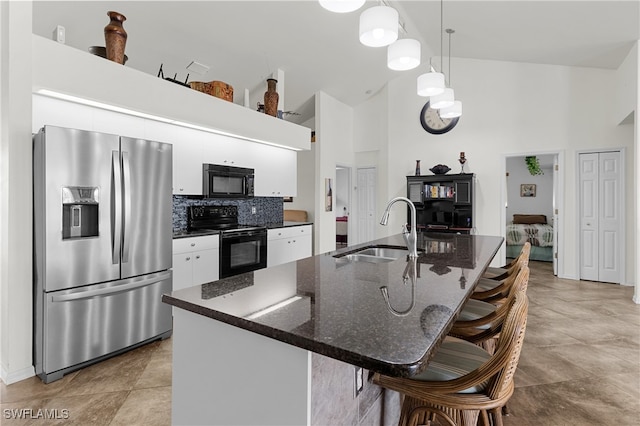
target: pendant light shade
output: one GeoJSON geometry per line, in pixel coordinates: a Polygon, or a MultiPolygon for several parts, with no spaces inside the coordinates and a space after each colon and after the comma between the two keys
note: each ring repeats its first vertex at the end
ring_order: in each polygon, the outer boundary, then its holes
{"type": "Polygon", "coordinates": [[[460,117],[462,114],[462,105],[461,101],[454,101],[452,106],[442,108],[439,110],[439,114],[441,118],[453,118],[460,117]]]}
{"type": "Polygon", "coordinates": [[[376,6],[365,10],[360,14],[359,33],[359,38],[361,43],[367,46],[376,47],[386,46],[396,41],[398,37],[398,22],[399,16],[396,10],[387,6],[376,6]]]}
{"type": "Polygon", "coordinates": [[[454,93],[453,89],[449,88],[445,88],[444,92],[438,95],[431,96],[430,100],[430,104],[431,108],[435,109],[439,109],[447,107],[452,106],[454,102],[454,93]]]}
{"type": "Polygon", "coordinates": [[[389,45],[387,54],[388,60],[388,67],[393,70],[409,70],[417,67],[420,63],[421,50],[420,47],[420,42],[414,39],[400,39],[389,45]]]}
{"type": "Polygon", "coordinates": [[[417,82],[417,94],[420,96],[432,96],[440,94],[444,92],[445,87],[445,79],[444,74],[432,71],[432,72],[422,74],[418,77],[417,82]]]}
{"type": "Polygon", "coordinates": [[[341,13],[346,13],[354,11],[360,8],[364,4],[366,0],[319,0],[320,5],[324,8],[332,12],[341,13]]]}

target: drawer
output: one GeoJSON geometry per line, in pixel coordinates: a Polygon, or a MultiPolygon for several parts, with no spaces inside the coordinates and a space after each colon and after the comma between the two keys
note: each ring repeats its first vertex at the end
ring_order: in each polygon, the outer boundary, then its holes
{"type": "Polygon", "coordinates": [[[275,240],[279,239],[292,238],[297,236],[306,235],[311,235],[312,225],[304,225],[302,226],[297,226],[281,228],[268,230],[268,240],[275,240]]]}
{"type": "Polygon", "coordinates": [[[206,236],[202,236],[176,239],[173,240],[173,254],[186,253],[199,250],[214,249],[219,248],[219,235],[210,235],[206,236]]]}

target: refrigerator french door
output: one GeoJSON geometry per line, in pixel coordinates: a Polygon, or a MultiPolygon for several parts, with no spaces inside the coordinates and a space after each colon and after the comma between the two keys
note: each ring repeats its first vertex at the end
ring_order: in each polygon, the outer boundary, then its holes
{"type": "Polygon", "coordinates": [[[172,185],[172,145],[164,143],[45,125],[34,137],[34,362],[37,374],[46,383],[61,378],[64,374],[99,360],[155,339],[169,337],[172,327],[171,308],[161,302],[161,295],[171,291],[172,185]]]}

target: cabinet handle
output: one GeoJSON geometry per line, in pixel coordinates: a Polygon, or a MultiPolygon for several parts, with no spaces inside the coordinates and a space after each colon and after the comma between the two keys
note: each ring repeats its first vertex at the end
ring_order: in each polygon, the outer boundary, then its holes
{"type": "Polygon", "coordinates": [[[184,260],[189,261],[191,260],[191,257],[185,257],[187,258],[184,260]]]}
{"type": "Polygon", "coordinates": [[[196,255],[196,259],[200,259],[200,255],[196,255]]]}
{"type": "Polygon", "coordinates": [[[190,244],[192,248],[193,247],[197,244],[195,243],[192,243],[190,244]]]}
{"type": "Polygon", "coordinates": [[[297,240],[293,240],[293,243],[297,242],[295,241],[297,240]]]}

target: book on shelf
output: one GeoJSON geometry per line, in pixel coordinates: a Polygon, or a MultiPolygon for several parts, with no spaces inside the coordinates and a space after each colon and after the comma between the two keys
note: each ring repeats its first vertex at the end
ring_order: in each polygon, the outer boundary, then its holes
{"type": "Polygon", "coordinates": [[[454,198],[454,188],[451,186],[442,185],[438,184],[434,185],[424,184],[424,193],[426,198],[454,198]]]}

